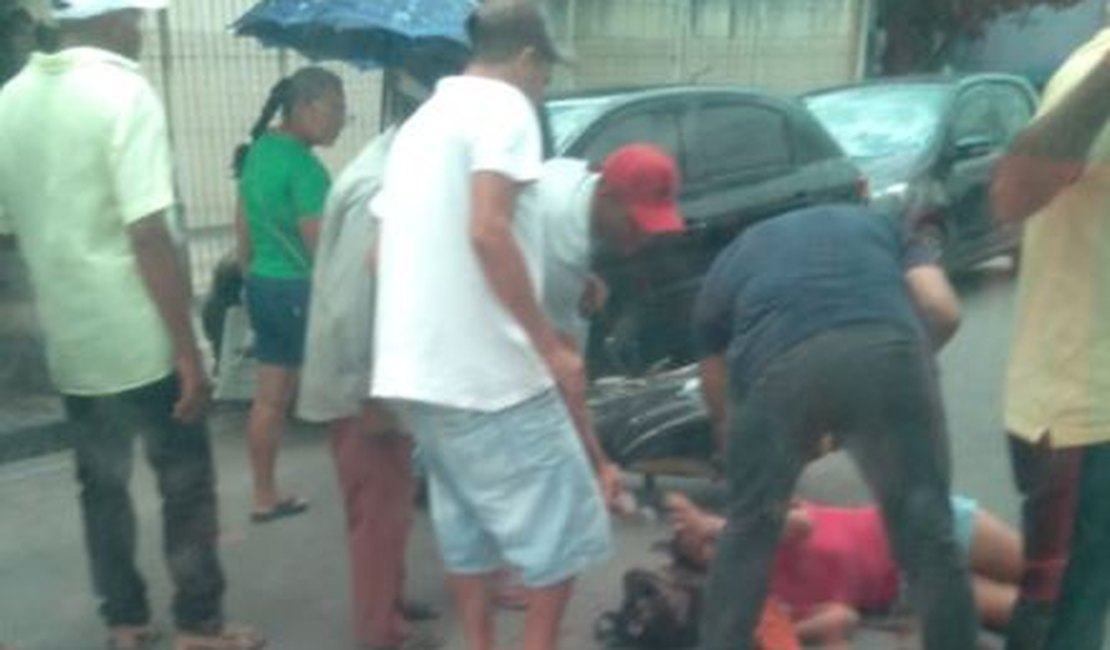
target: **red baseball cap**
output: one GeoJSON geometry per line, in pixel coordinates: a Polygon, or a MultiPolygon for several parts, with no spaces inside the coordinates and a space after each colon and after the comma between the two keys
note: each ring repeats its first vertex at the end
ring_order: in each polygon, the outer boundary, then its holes
{"type": "Polygon", "coordinates": [[[665,152],[653,146],[645,144],[633,144],[619,148],[607,157],[602,164],[601,183],[603,190],[626,205],[632,220],[641,231],[648,234],[674,233],[684,230],[685,224],[677,204],[680,176],[673,158],[665,152]]]}

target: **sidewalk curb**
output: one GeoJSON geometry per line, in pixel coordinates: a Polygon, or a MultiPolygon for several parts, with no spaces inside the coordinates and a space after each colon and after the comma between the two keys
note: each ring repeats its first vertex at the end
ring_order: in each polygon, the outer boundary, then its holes
{"type": "Polygon", "coordinates": [[[0,432],[0,465],[54,453],[68,449],[72,445],[71,425],[63,420],[59,420],[0,432]]]}

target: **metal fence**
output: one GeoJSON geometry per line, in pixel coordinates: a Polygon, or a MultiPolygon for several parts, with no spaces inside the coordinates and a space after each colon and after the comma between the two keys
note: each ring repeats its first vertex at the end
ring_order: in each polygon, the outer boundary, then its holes
{"type": "MultiPolygon", "coordinates": [[[[229,170],[233,149],[245,139],[272,86],[282,76],[308,63],[293,53],[263,48],[254,40],[235,37],[227,27],[252,4],[251,0],[191,0],[173,4],[171,9],[147,25],[143,61],[144,70],[164,96],[173,139],[182,218],[189,244],[190,261],[195,290],[200,294],[207,290],[214,264],[232,249],[234,242],[232,226],[235,206],[235,185],[229,170]]],[[[380,73],[362,73],[347,65],[324,63],[343,78],[350,108],[350,121],[334,146],[319,153],[330,168],[337,171],[379,127],[380,73]]]]}
{"type": "MultiPolygon", "coordinates": [[[[558,34],[576,55],[576,64],[558,73],[556,88],[679,82],[755,84],[790,91],[845,81],[858,75],[868,0],[545,0],[558,34]]],[[[253,40],[234,37],[228,27],[254,0],[190,0],[178,2],[149,24],[143,64],[149,76],[164,94],[175,147],[179,186],[195,287],[199,294],[206,291],[214,263],[231,249],[235,188],[228,169],[232,150],[244,139],[272,85],[281,76],[306,63],[294,54],[264,49],[253,40]]],[[[344,77],[352,119],[335,146],[320,153],[329,167],[336,172],[379,127],[381,74],[360,72],[341,64],[324,64],[344,77]]]]}

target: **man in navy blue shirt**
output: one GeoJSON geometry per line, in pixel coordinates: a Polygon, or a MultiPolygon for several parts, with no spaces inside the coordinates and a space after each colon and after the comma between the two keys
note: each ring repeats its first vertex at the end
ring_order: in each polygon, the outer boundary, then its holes
{"type": "Polygon", "coordinates": [[[860,205],[833,205],[803,209],[764,221],[746,230],[720,254],[707,275],[694,312],[695,344],[701,360],[703,389],[725,457],[729,487],[726,527],[720,538],[707,588],[701,638],[703,650],[747,649],[766,594],[769,569],[798,476],[830,433],[851,453],[882,507],[895,556],[908,577],[911,600],[920,610],[926,650],[973,650],[976,636],[975,610],[966,572],[955,541],[949,500],[950,470],[946,425],[932,358],[933,348],[954,333],[958,307],[932,249],[904,239],[893,221],[860,205]]]}

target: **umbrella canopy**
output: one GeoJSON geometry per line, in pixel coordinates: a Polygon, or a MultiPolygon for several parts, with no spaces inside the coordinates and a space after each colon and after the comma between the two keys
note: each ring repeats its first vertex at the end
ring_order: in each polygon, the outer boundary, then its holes
{"type": "Polygon", "coordinates": [[[364,69],[387,68],[402,68],[421,81],[429,81],[446,69],[458,69],[466,59],[468,48],[464,22],[477,5],[473,0],[262,0],[237,20],[232,27],[237,35],[254,37],[266,46],[290,48],[313,60],[340,60],[364,69]]]}

